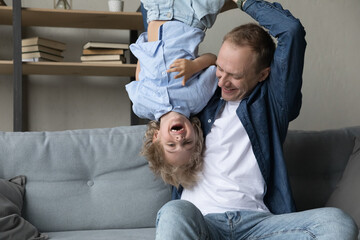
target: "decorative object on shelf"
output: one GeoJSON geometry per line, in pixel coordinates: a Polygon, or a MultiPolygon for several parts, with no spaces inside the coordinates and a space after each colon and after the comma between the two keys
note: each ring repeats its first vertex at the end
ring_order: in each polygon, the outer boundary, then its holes
{"type": "Polygon", "coordinates": [[[110,13],[111,12],[122,12],[124,8],[124,1],[122,0],[108,0],[108,5],[110,13]]]}
{"type": "Polygon", "coordinates": [[[0,0],[0,6],[7,6],[5,2],[3,1],[5,0],[0,0]]]}
{"type": "Polygon", "coordinates": [[[72,0],[54,0],[54,8],[57,9],[64,9],[68,10],[72,8],[72,0]]]}

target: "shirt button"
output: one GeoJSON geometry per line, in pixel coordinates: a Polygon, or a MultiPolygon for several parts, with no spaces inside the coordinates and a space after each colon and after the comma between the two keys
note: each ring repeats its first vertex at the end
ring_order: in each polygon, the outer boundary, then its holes
{"type": "Polygon", "coordinates": [[[213,121],[210,119],[208,119],[208,123],[211,123],[213,121]]]}
{"type": "Polygon", "coordinates": [[[163,71],[162,74],[164,76],[168,73],[165,71],[163,71]]]}
{"type": "Polygon", "coordinates": [[[168,18],[171,18],[172,16],[171,12],[168,12],[167,15],[168,18]]]}

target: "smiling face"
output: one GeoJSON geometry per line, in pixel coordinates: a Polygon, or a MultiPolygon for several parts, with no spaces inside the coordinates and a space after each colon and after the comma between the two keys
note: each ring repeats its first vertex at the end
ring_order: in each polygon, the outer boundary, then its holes
{"type": "Polygon", "coordinates": [[[222,98],[227,101],[238,101],[248,96],[258,83],[265,80],[269,73],[270,68],[266,68],[257,73],[256,68],[256,53],[252,50],[250,46],[237,46],[230,41],[226,40],[223,43],[220,49],[217,60],[217,68],[216,75],[219,80],[218,85],[222,90],[222,98]]]}
{"type": "Polygon", "coordinates": [[[160,126],[159,130],[154,134],[153,141],[159,141],[163,147],[164,151],[164,157],[168,163],[174,166],[182,166],[188,163],[190,160],[195,147],[195,142],[197,139],[194,128],[189,119],[182,115],[176,112],[170,112],[165,115],[161,117],[160,126]]]}

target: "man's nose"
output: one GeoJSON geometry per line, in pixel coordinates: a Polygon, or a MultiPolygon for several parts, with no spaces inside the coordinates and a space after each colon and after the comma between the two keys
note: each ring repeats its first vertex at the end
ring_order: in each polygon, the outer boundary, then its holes
{"type": "Polygon", "coordinates": [[[219,79],[218,83],[218,86],[221,87],[225,86],[225,85],[228,81],[228,76],[227,74],[223,74],[217,78],[219,79]]]}

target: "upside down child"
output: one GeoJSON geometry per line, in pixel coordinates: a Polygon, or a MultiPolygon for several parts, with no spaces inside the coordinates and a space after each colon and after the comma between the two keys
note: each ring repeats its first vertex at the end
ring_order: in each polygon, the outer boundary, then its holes
{"type": "Polygon", "coordinates": [[[148,31],[140,35],[136,43],[130,46],[131,51],[138,59],[136,74],[136,80],[126,85],[126,89],[133,104],[133,111],[138,117],[153,120],[149,122],[142,152],[149,162],[150,167],[156,175],[160,175],[164,181],[177,187],[181,185],[186,188],[192,187],[196,181],[196,173],[202,168],[203,136],[199,120],[194,116],[203,109],[217,88],[216,69],[215,65],[216,56],[209,53],[198,56],[198,48],[204,37],[206,28],[210,28],[213,24],[218,13],[226,8],[225,1],[211,0],[194,1],[176,0],[162,0],[158,1],[142,0],[144,7],[147,11],[148,31]]]}

